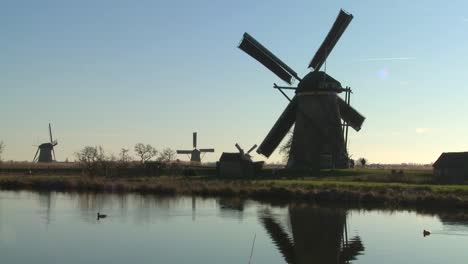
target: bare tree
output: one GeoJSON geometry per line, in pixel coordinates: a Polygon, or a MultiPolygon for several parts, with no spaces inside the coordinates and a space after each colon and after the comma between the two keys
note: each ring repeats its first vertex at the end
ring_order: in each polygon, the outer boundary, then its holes
{"type": "Polygon", "coordinates": [[[361,166],[361,167],[365,167],[367,163],[367,160],[364,158],[359,158],[358,161],[361,166]]]}
{"type": "Polygon", "coordinates": [[[88,175],[93,176],[98,174],[102,176],[112,176],[113,172],[113,168],[115,168],[117,159],[114,155],[106,155],[104,149],[100,146],[94,147],[90,146],[85,146],[80,152],[74,153],[83,168],[88,175]]]}
{"type": "Polygon", "coordinates": [[[129,153],[130,150],[128,149],[122,148],[119,154],[119,162],[128,163],[132,161],[133,160],[129,153]]]}
{"type": "Polygon", "coordinates": [[[134,150],[141,160],[141,164],[143,164],[151,159],[155,156],[156,156],[158,152],[157,151],[154,147],[149,144],[145,145],[142,143],[137,143],[134,148],[134,150]]]}
{"type": "Polygon", "coordinates": [[[167,163],[175,159],[176,155],[176,151],[170,148],[164,148],[160,154],[157,159],[159,162],[163,162],[167,163]]]}
{"type": "Polygon", "coordinates": [[[92,176],[93,175],[97,172],[97,164],[99,153],[98,147],[86,146],[83,149],[78,152],[74,153],[77,159],[83,168],[86,172],[87,173],[92,176]]]}
{"type": "Polygon", "coordinates": [[[119,154],[118,162],[117,166],[119,167],[117,168],[126,168],[128,167],[130,163],[133,159],[129,154],[129,149],[122,148],[119,154]]]}
{"type": "Polygon", "coordinates": [[[287,135],[288,137],[286,141],[280,148],[279,153],[283,155],[283,161],[287,162],[287,160],[289,157],[291,147],[292,143],[293,135],[293,129],[291,129],[288,133],[287,135]]]}
{"type": "Polygon", "coordinates": [[[3,141],[0,141],[0,161],[2,161],[2,155],[5,148],[5,145],[3,141]]]}
{"type": "Polygon", "coordinates": [[[78,152],[75,153],[76,157],[77,157],[78,161],[89,162],[93,162],[97,160],[98,152],[98,151],[97,147],[87,146],[86,145],[83,149],[78,152]]]}

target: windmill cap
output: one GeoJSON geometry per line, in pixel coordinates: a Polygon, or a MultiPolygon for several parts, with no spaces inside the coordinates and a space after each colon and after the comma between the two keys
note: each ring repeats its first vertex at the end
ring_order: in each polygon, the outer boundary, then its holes
{"type": "Polygon", "coordinates": [[[53,148],[53,145],[50,143],[44,143],[38,146],[40,149],[48,149],[53,148]]]}
{"type": "Polygon", "coordinates": [[[337,90],[342,89],[341,83],[336,80],[324,72],[322,71],[312,71],[305,76],[300,82],[296,91],[296,93],[313,91],[330,90],[337,90]]]}

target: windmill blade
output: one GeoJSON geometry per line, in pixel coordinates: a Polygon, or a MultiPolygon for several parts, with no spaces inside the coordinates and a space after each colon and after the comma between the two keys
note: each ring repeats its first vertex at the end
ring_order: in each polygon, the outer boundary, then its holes
{"type": "Polygon", "coordinates": [[[39,147],[38,147],[33,159],[33,163],[34,162],[36,161],[36,157],[37,157],[39,151],[39,147]]]}
{"type": "Polygon", "coordinates": [[[258,148],[256,153],[262,154],[267,157],[269,157],[281,142],[281,141],[285,136],[288,132],[294,123],[296,119],[297,100],[295,96],[288,105],[265,138],[258,148]]]}
{"type": "Polygon", "coordinates": [[[321,45],[315,54],[308,67],[312,68],[317,72],[324,63],[343,33],[353,18],[353,15],[341,9],[338,16],[335,21],[331,29],[321,45]]]}
{"type": "Polygon", "coordinates": [[[293,78],[300,79],[295,71],[294,71],[261,44],[252,37],[248,33],[244,33],[243,38],[241,42],[238,47],[245,52],[269,69],[274,73],[281,79],[287,83],[292,84],[293,78]]]}
{"type": "Polygon", "coordinates": [[[236,143],[235,146],[242,155],[244,152],[242,148],[237,144],[239,143],[236,143]]]}
{"type": "Polygon", "coordinates": [[[192,150],[177,150],[176,153],[179,154],[191,154],[192,152],[192,150]]]}
{"type": "Polygon", "coordinates": [[[193,148],[196,148],[197,146],[197,132],[193,132],[193,148]]]}
{"type": "Polygon", "coordinates": [[[366,118],[359,113],[359,112],[349,105],[341,98],[337,96],[338,107],[339,107],[341,118],[351,126],[354,130],[359,131],[365,119],[366,118]]]}
{"type": "Polygon", "coordinates": [[[49,129],[50,139],[50,143],[54,144],[53,143],[53,139],[52,134],[51,125],[49,122],[49,129]]]}
{"type": "Polygon", "coordinates": [[[55,152],[54,148],[52,147],[53,160],[56,161],[55,152]]]}
{"type": "Polygon", "coordinates": [[[254,150],[257,146],[256,144],[250,148],[247,153],[248,154],[254,150]]]}
{"type": "Polygon", "coordinates": [[[201,149],[198,151],[203,152],[215,152],[215,150],[213,149],[201,149]]]}

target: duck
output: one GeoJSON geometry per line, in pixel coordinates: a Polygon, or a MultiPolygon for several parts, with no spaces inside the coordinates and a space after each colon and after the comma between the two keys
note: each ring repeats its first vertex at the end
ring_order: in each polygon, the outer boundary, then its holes
{"type": "Polygon", "coordinates": [[[426,236],[428,236],[432,233],[428,230],[425,230],[424,228],[423,233],[424,238],[426,236]]]}
{"type": "Polygon", "coordinates": [[[105,214],[100,214],[100,212],[98,212],[97,215],[97,220],[102,219],[100,218],[105,218],[108,216],[105,214]]]}

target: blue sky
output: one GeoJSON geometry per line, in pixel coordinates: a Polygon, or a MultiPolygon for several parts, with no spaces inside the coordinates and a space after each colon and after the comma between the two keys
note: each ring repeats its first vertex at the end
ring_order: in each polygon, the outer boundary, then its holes
{"type": "MultiPolygon", "coordinates": [[[[0,138],[7,145],[3,158],[9,160],[31,160],[35,151],[34,145],[47,141],[47,125],[50,121],[59,144],[56,149],[57,160],[74,159],[73,153],[87,145],[101,145],[110,153],[117,154],[121,148],[131,148],[138,142],[149,143],[160,149],[167,147],[178,149],[191,148],[191,132],[199,132],[199,147],[215,147],[216,153],[206,155],[205,161],[217,161],[222,151],[235,151],[234,143],[238,142],[246,148],[261,142],[288,102],[279,93],[271,88],[273,83],[284,84],[275,75],[236,47],[246,30],[302,76],[308,72],[307,65],[324,38],[341,8],[354,14],[353,20],[327,61],[327,73],[353,89],[352,105],[367,118],[360,132],[351,131],[349,151],[354,158],[365,157],[371,162],[399,163],[404,162],[428,163],[435,160],[442,151],[468,151],[468,125],[464,118],[465,100],[468,96],[466,66],[468,59],[468,2],[464,1],[362,1],[125,1],[110,0],[90,1],[17,1],[2,0],[0,4],[0,87],[1,91],[0,118],[2,124],[0,138]]],[[[281,157],[276,152],[268,161],[280,161],[281,157]]]]}

